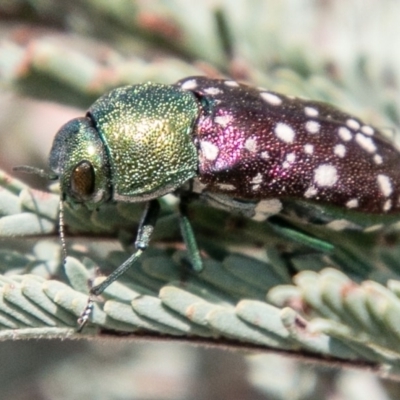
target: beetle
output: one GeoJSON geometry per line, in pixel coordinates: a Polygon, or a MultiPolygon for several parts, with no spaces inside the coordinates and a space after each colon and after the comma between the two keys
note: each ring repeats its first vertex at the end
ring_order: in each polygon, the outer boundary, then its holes
{"type": "Polygon", "coordinates": [[[93,210],[108,201],[147,203],[139,226],[135,243],[136,251],[101,283],[91,288],[89,302],[79,321],[81,329],[88,319],[93,306],[93,296],[99,295],[134,263],[148,246],[158,215],[158,197],[173,192],[182,199],[180,218],[181,230],[194,270],[201,270],[202,263],[191,226],[186,214],[186,199],[194,194],[212,206],[239,213],[261,222],[277,214],[307,222],[322,223],[333,229],[358,228],[395,221],[400,211],[400,153],[380,131],[357,118],[325,103],[295,98],[225,79],[214,79],[200,76],[185,78],[172,85],[148,83],[118,88],[99,98],[89,109],[86,116],[74,119],[64,125],[55,136],[49,159],[51,173],[45,176],[59,179],[63,202],[82,203],[93,210]]]}

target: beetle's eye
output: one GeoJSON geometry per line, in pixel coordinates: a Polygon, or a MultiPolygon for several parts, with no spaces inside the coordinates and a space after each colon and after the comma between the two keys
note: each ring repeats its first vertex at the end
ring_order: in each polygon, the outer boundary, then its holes
{"type": "Polygon", "coordinates": [[[73,170],[71,175],[70,182],[70,188],[72,193],[78,198],[86,198],[93,194],[95,185],[95,176],[94,169],[91,163],[85,160],[77,164],[73,170]]]}

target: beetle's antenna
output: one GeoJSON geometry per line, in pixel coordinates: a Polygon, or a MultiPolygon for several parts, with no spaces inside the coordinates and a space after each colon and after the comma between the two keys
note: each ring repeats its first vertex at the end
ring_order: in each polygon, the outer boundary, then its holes
{"type": "Polygon", "coordinates": [[[63,256],[63,263],[65,266],[67,256],[67,252],[65,236],[64,214],[64,202],[62,198],[61,197],[59,204],[59,234],[62,248],[63,256]]]}
{"type": "MultiPolygon", "coordinates": [[[[63,264],[65,268],[67,254],[67,250],[65,236],[65,231],[64,212],[65,208],[64,207],[64,196],[62,195],[60,199],[59,206],[59,235],[61,243],[63,256],[63,264]]],[[[78,325],[77,332],[81,332],[92,314],[94,305],[92,295],[91,293],[88,298],[87,304],[78,320],[77,319],[78,325]]]]}
{"type": "MultiPolygon", "coordinates": [[[[15,171],[37,175],[48,180],[58,180],[58,175],[40,168],[29,166],[23,165],[21,166],[17,166],[12,169],[15,171]]],[[[61,242],[63,255],[63,264],[65,264],[67,255],[65,236],[64,221],[64,208],[63,199],[61,198],[59,205],[59,234],[61,242]]]]}
{"type": "Polygon", "coordinates": [[[48,180],[56,180],[58,179],[58,175],[48,171],[46,171],[43,169],[38,168],[30,166],[22,165],[23,166],[19,166],[13,167],[13,171],[15,171],[32,174],[37,175],[48,180]]]}

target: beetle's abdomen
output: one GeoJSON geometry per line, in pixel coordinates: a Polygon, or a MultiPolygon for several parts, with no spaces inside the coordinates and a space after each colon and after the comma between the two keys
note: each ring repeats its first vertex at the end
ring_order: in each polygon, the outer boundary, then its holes
{"type": "Polygon", "coordinates": [[[194,134],[199,153],[199,181],[206,185],[208,191],[225,194],[235,198],[254,200],[273,198],[288,198],[305,200],[375,214],[400,212],[400,155],[397,149],[382,136],[376,129],[364,124],[358,119],[327,104],[291,98],[261,89],[256,89],[227,80],[217,80],[201,77],[183,79],[177,84],[183,89],[193,91],[203,104],[194,134]]]}

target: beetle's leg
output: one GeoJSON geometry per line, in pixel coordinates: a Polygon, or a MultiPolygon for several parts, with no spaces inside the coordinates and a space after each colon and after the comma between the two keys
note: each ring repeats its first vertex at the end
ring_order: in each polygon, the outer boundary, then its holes
{"type": "Polygon", "coordinates": [[[185,196],[181,196],[179,208],[179,216],[180,228],[183,239],[188,253],[192,268],[196,272],[201,272],[203,269],[203,263],[201,258],[200,253],[190,220],[187,215],[187,210],[188,206],[189,198],[185,196]]]}
{"type": "Polygon", "coordinates": [[[158,217],[160,207],[157,200],[153,200],[147,203],[140,222],[135,242],[136,251],[122,264],[115,270],[101,283],[91,288],[90,294],[97,296],[101,294],[110,284],[116,280],[129,269],[132,265],[141,255],[148,246],[158,217]]]}
{"type": "Polygon", "coordinates": [[[104,281],[90,289],[90,293],[87,305],[78,320],[79,327],[77,331],[80,331],[86,323],[90,316],[93,307],[94,297],[99,295],[112,283],[128,270],[139,258],[148,246],[158,217],[160,207],[157,200],[152,200],[147,203],[140,222],[135,242],[136,251],[122,264],[108,276],[104,281]]]}
{"type": "Polygon", "coordinates": [[[325,253],[330,253],[334,251],[335,247],[334,245],[322,239],[317,238],[308,233],[300,231],[287,222],[280,218],[272,217],[267,221],[276,233],[285,238],[313,249],[325,253]]]}

